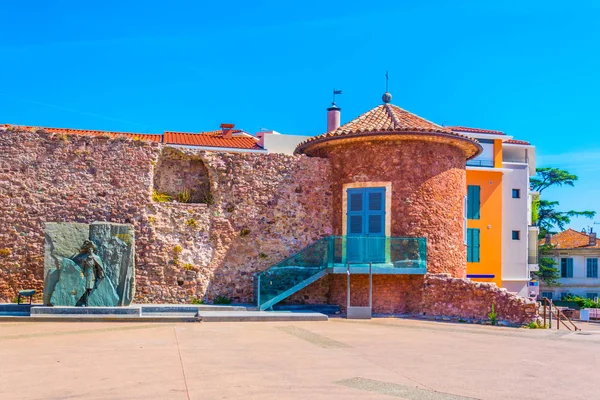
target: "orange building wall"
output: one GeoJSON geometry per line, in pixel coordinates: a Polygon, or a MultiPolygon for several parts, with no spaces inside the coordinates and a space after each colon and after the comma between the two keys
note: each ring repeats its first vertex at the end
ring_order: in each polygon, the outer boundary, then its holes
{"type": "Polygon", "coordinates": [[[491,274],[495,275],[495,279],[472,279],[476,281],[489,282],[495,282],[499,288],[502,282],[502,177],[502,172],[491,169],[489,171],[467,170],[467,185],[478,185],[481,189],[480,194],[481,198],[480,219],[476,220],[468,219],[468,228],[480,228],[480,262],[476,263],[467,262],[467,275],[474,274],[491,274]]]}

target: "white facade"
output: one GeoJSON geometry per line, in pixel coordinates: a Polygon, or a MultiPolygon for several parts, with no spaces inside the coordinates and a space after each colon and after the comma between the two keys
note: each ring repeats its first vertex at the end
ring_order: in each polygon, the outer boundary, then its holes
{"type": "Polygon", "coordinates": [[[515,292],[522,296],[537,295],[538,286],[530,286],[531,272],[538,270],[537,252],[538,228],[532,226],[531,206],[532,200],[536,194],[530,191],[530,176],[535,175],[535,148],[529,145],[521,144],[503,143],[503,168],[509,171],[503,175],[503,195],[502,204],[503,226],[502,255],[502,285],[510,291],[515,292]]]}
{"type": "Polygon", "coordinates": [[[559,280],[560,286],[550,287],[542,284],[540,288],[540,295],[545,296],[554,300],[559,300],[564,296],[569,294],[585,298],[589,298],[600,297],[600,278],[594,277],[588,277],[588,268],[587,270],[588,259],[598,259],[600,262],[600,249],[596,248],[588,249],[556,250],[553,258],[556,263],[555,267],[561,270],[561,258],[571,258],[573,267],[572,272],[572,277],[561,277],[559,280]]]}
{"type": "Polygon", "coordinates": [[[256,133],[259,140],[259,145],[269,153],[279,153],[292,155],[297,145],[310,137],[311,136],[295,135],[281,134],[275,131],[264,131],[256,133]]]}

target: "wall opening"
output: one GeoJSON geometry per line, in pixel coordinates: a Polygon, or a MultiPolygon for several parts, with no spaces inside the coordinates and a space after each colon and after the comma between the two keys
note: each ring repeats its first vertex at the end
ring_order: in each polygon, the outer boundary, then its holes
{"type": "Polygon", "coordinates": [[[208,170],[201,159],[194,157],[194,158],[166,149],[156,165],[154,175],[154,191],[153,200],[161,202],[198,203],[212,204],[212,198],[208,170]]]}

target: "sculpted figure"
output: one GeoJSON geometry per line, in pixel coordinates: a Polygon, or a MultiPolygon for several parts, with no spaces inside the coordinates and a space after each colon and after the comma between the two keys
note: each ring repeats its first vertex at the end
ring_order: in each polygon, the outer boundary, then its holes
{"type": "Polygon", "coordinates": [[[97,287],[99,281],[105,278],[104,268],[100,257],[94,253],[97,249],[93,242],[89,240],[85,240],[78,255],[72,258],[75,263],[81,267],[85,280],[85,293],[76,305],[87,306],[90,293],[97,287]]]}

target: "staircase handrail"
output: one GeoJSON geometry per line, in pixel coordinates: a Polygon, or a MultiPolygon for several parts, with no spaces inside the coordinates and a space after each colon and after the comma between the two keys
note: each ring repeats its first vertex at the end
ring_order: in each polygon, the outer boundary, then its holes
{"type": "Polygon", "coordinates": [[[552,316],[554,315],[557,321],[557,329],[560,329],[560,324],[562,323],[564,327],[565,327],[571,331],[581,331],[581,329],[576,326],[572,320],[568,317],[555,305],[549,299],[544,297],[542,300],[544,308],[544,312],[543,316],[544,320],[544,325],[546,321],[546,308],[548,305],[549,309],[550,329],[551,325],[552,316]],[[571,324],[571,327],[565,323],[565,320],[571,324]]]}
{"type": "Polygon", "coordinates": [[[264,270],[256,272],[254,275],[256,277],[263,275],[273,268],[276,268],[285,263],[293,259],[297,256],[315,247],[320,243],[331,239],[334,236],[325,236],[309,245],[296,252],[268,268],[264,270]]]}

